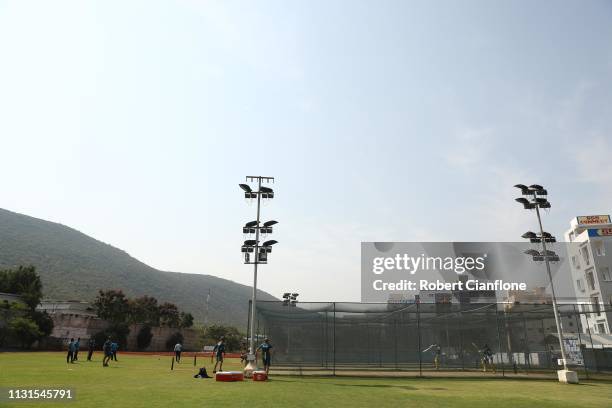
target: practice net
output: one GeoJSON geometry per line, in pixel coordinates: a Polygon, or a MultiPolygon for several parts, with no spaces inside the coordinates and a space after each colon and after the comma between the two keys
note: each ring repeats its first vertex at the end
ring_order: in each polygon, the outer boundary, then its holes
{"type": "MultiPolygon", "coordinates": [[[[299,302],[296,306],[286,305],[281,301],[261,301],[257,303],[255,325],[258,338],[269,337],[273,346],[273,369],[319,373],[340,374],[344,371],[414,371],[420,373],[432,371],[485,371],[503,375],[514,373],[537,372],[550,375],[560,368],[561,358],[557,329],[551,304],[528,304],[380,303],[311,303],[299,302]]],[[[591,305],[562,304],[558,307],[563,328],[567,362],[570,367],[588,375],[612,370],[612,338],[609,333],[601,333],[598,327],[589,327],[600,316],[612,316],[612,309],[599,308],[594,311],[591,305]]]]}

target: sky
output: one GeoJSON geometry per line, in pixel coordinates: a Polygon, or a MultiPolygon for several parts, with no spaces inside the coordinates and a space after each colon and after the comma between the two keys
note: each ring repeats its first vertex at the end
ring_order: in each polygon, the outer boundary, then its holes
{"type": "Polygon", "coordinates": [[[360,301],[360,242],[365,241],[514,241],[536,225],[535,217],[514,201],[517,183],[545,185],[553,208],[544,217],[544,228],[561,238],[575,215],[612,213],[612,2],[608,1],[249,1],[0,1],[0,151],[3,167],[1,208],[64,224],[121,249],[160,270],[209,274],[252,285],[252,267],[241,263],[242,224],[255,218],[255,207],[246,203],[239,187],[247,175],[275,176],[275,199],[262,208],[262,219],[278,220],[270,263],[260,268],[258,287],[274,295],[296,290],[304,301],[360,301]]]}

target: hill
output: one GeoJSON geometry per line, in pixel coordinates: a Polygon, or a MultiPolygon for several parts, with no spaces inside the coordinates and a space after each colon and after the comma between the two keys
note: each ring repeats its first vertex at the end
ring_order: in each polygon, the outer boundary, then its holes
{"type": "MultiPolygon", "coordinates": [[[[137,260],[124,251],[97,240],[67,226],[0,209],[0,268],[10,268],[20,265],[34,265],[43,280],[45,299],[93,301],[99,289],[121,289],[130,297],[144,295],[154,296],[161,302],[167,301],[177,304],[181,310],[191,312],[197,321],[204,322],[206,296],[210,288],[212,294],[210,299],[208,321],[234,325],[242,330],[246,330],[248,306],[252,288],[216,276],[159,271],[137,260]]],[[[276,299],[265,292],[258,291],[258,299],[271,300],[276,299]]]]}

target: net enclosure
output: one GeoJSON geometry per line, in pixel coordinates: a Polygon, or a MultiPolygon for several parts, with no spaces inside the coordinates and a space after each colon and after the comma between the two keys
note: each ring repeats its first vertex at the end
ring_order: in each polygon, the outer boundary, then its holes
{"type": "MultiPolygon", "coordinates": [[[[344,371],[415,371],[419,373],[442,370],[465,371],[492,371],[497,373],[534,371],[554,373],[559,367],[560,349],[552,304],[519,304],[497,303],[456,304],[452,303],[387,303],[301,302],[293,306],[277,301],[257,301],[255,327],[258,338],[268,337],[274,346],[273,367],[278,370],[293,370],[340,374],[344,371]]],[[[569,366],[587,374],[612,370],[611,336],[588,327],[586,317],[591,314],[612,313],[612,309],[599,308],[593,311],[590,305],[563,304],[558,306],[564,334],[564,342],[569,366]]]]}

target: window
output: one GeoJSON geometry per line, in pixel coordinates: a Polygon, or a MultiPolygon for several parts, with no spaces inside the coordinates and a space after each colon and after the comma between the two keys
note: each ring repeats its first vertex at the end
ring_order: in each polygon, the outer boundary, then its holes
{"type": "Polygon", "coordinates": [[[578,260],[577,256],[572,256],[572,263],[575,269],[579,269],[581,268],[580,265],[579,258],[578,260]]]}
{"type": "Polygon", "coordinates": [[[601,270],[601,274],[603,281],[607,281],[608,282],[612,281],[612,276],[610,272],[610,268],[608,267],[602,267],[601,270]]]}
{"type": "Polygon", "coordinates": [[[599,302],[599,298],[596,296],[592,296],[591,299],[592,310],[597,316],[601,315],[601,308],[599,302]]]}
{"type": "Polygon", "coordinates": [[[596,241],[594,244],[595,250],[595,254],[598,256],[605,256],[605,249],[603,241],[596,241]]]}
{"type": "Polygon", "coordinates": [[[585,262],[587,266],[590,265],[590,261],[588,247],[584,246],[585,247],[582,247],[580,251],[585,262]]]}
{"type": "Polygon", "coordinates": [[[577,281],[576,279],[576,283],[578,290],[582,291],[586,290],[584,288],[582,279],[578,279],[577,281]]]}
{"type": "Polygon", "coordinates": [[[595,285],[593,271],[591,270],[586,273],[586,279],[590,290],[595,290],[595,285]]]}
{"type": "Polygon", "coordinates": [[[598,323],[597,325],[598,333],[601,334],[605,334],[606,332],[605,328],[605,324],[603,323],[598,323]]]}

